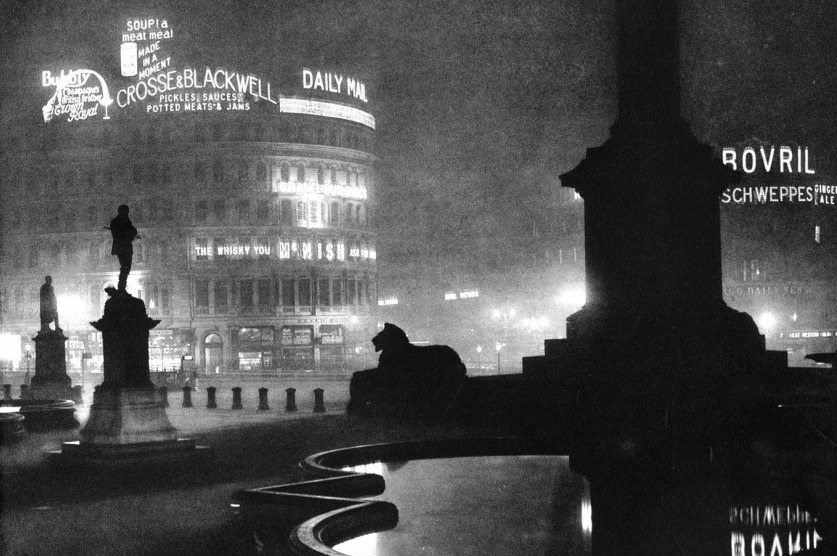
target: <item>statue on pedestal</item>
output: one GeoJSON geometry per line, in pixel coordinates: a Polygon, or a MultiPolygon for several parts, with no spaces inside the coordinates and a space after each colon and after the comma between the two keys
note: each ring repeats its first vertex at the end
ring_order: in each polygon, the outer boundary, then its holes
{"type": "Polygon", "coordinates": [[[52,283],[52,278],[48,274],[45,278],[45,282],[40,289],[40,313],[41,331],[46,331],[50,330],[49,323],[55,321],[55,330],[60,330],[57,307],[57,302],[52,283]]]}
{"type": "Polygon", "coordinates": [[[123,204],[118,207],[118,213],[116,217],[111,220],[109,228],[111,232],[113,240],[111,254],[117,256],[120,266],[120,271],[118,281],[117,289],[123,291],[126,289],[127,277],[131,269],[133,252],[132,240],[139,238],[137,229],[133,225],[129,217],[129,206],[123,204]]]}

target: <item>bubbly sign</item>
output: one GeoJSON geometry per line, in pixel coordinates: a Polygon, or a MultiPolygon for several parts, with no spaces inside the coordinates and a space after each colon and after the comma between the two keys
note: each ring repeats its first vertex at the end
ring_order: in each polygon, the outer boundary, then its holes
{"type": "Polygon", "coordinates": [[[100,106],[104,108],[103,119],[109,119],[107,109],[113,102],[106,82],[98,72],[87,69],[78,69],[67,71],[61,70],[57,76],[48,71],[42,71],[42,85],[46,87],[55,86],[55,92],[42,109],[44,122],[49,123],[55,116],[66,116],[68,122],[83,120],[98,115],[100,106]]]}

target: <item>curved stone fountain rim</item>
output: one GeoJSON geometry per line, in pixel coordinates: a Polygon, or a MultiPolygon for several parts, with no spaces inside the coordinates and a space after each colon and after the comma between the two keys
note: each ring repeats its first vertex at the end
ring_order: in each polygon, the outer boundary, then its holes
{"type": "Polygon", "coordinates": [[[288,541],[295,553],[313,556],[346,556],[330,547],[336,544],[368,533],[391,529],[398,524],[398,509],[394,504],[382,501],[372,501],[361,497],[383,494],[385,488],[383,476],[346,470],[345,468],[378,462],[465,457],[539,455],[567,455],[567,445],[548,439],[496,437],[491,438],[418,441],[354,446],[316,453],[304,459],[299,465],[305,472],[319,478],[308,481],[239,491],[237,498],[243,502],[311,507],[324,512],[295,527],[288,541]]]}

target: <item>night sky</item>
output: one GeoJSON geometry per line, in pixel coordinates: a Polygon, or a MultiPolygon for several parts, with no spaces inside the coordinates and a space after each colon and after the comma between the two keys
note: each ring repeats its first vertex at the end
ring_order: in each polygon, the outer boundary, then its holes
{"type": "MultiPolygon", "coordinates": [[[[369,83],[370,107],[377,119],[379,170],[379,256],[383,259],[409,247],[419,254],[439,254],[491,267],[524,246],[534,226],[544,230],[554,218],[558,175],[573,168],[583,157],[585,148],[602,144],[615,117],[614,19],[611,0],[504,2],[418,0],[238,2],[233,0],[149,2],[2,1],[2,36],[0,42],[2,122],[40,119],[43,92],[37,79],[43,67],[113,65],[114,44],[127,17],[167,17],[179,32],[176,58],[196,64],[231,65],[270,76],[300,65],[329,66],[359,75],[369,83]]],[[[837,72],[837,5],[828,0],[802,0],[789,3],[776,0],[687,0],[682,3],[683,112],[699,139],[715,145],[737,143],[751,138],[810,146],[818,155],[818,173],[834,173],[837,72]]]]}

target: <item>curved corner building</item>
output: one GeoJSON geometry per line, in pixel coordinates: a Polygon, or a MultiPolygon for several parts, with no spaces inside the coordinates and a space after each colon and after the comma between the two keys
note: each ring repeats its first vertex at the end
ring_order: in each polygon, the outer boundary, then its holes
{"type": "Polygon", "coordinates": [[[162,322],[150,332],[151,370],[174,370],[191,357],[196,368],[207,373],[269,371],[276,374],[304,371],[345,372],[361,364],[361,351],[375,331],[376,282],[374,118],[366,108],[365,86],[348,75],[298,68],[282,89],[265,77],[213,68],[165,68],[140,76],[113,78],[105,92],[95,79],[102,73],[68,67],[44,72],[44,123],[22,133],[6,132],[20,139],[3,155],[3,255],[0,270],[0,320],[5,368],[25,369],[38,327],[39,288],[47,274],[52,276],[59,303],[59,322],[68,339],[68,369],[101,369],[101,336],[88,323],[101,317],[107,285],[115,284],[119,266],[106,229],[119,204],[127,204],[140,237],[136,242],[127,291],[145,301],[149,315],[162,322]]]}

